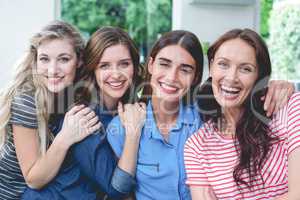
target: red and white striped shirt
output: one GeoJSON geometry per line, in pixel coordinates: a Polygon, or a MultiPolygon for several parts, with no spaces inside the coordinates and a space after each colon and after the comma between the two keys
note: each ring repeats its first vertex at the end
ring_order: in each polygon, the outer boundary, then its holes
{"type": "MultiPolygon", "coordinates": [[[[192,135],[186,142],[184,152],[185,165],[187,176],[186,184],[193,186],[211,187],[218,199],[234,200],[241,199],[254,200],[263,199],[272,199],[285,193],[288,191],[288,155],[295,149],[300,147],[300,93],[295,93],[289,100],[288,104],[275,115],[271,121],[269,126],[272,134],[278,136],[279,140],[273,143],[268,156],[263,164],[262,175],[265,184],[264,186],[260,176],[255,177],[255,181],[251,190],[242,184],[239,189],[235,182],[233,176],[234,167],[238,164],[238,155],[234,143],[234,139],[225,138],[221,136],[211,122],[206,123],[199,129],[197,133],[192,135]]],[[[250,181],[246,172],[242,175],[243,180],[250,181]]]]}

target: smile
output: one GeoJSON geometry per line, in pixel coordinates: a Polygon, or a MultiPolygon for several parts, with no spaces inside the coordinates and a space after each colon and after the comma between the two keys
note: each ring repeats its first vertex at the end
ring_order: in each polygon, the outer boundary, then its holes
{"type": "Polygon", "coordinates": [[[176,93],[179,89],[178,87],[171,84],[166,83],[162,82],[159,82],[159,84],[163,90],[165,92],[170,94],[172,93],[176,93]]]}
{"type": "Polygon", "coordinates": [[[221,88],[220,88],[222,96],[223,96],[227,99],[232,100],[237,98],[238,97],[241,90],[241,88],[235,87],[230,87],[222,85],[221,84],[221,88]]]}
{"type": "Polygon", "coordinates": [[[124,85],[126,81],[127,80],[122,80],[124,81],[116,81],[106,82],[106,84],[108,84],[111,88],[118,89],[122,88],[124,85]]]}

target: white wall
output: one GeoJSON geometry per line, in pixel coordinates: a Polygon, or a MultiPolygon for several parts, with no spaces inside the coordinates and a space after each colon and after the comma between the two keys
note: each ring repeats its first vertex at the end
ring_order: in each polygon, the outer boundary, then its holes
{"type": "MultiPolygon", "coordinates": [[[[254,3],[249,5],[216,4],[202,3],[198,3],[201,1],[193,0],[173,0],[172,27],[172,29],[182,29],[191,31],[197,35],[201,42],[207,42],[211,43],[215,40],[222,34],[231,29],[236,28],[250,28],[259,31],[260,5],[260,0],[254,0],[254,3]]],[[[207,76],[207,70],[205,70],[205,76],[207,76]]],[[[231,0],[234,1],[242,1],[240,0],[231,0]]],[[[205,2],[210,2],[209,0],[205,2]]]]}
{"type": "Polygon", "coordinates": [[[43,26],[50,21],[59,17],[60,10],[59,7],[59,0],[28,0],[24,1],[16,0],[0,0],[0,23],[1,27],[0,48],[0,89],[4,87],[4,86],[10,79],[13,73],[13,66],[27,48],[30,37],[36,32],[43,26]]]}

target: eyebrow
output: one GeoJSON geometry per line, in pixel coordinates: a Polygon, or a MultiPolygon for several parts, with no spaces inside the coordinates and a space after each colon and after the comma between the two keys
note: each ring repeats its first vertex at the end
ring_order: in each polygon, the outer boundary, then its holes
{"type": "MultiPolygon", "coordinates": [[[[242,65],[250,65],[256,68],[257,68],[256,64],[249,63],[245,62],[239,64],[242,65]]],[[[222,59],[223,59],[227,61],[231,61],[230,60],[224,57],[219,57],[215,60],[222,59]]]]}
{"type": "MultiPolygon", "coordinates": [[[[67,53],[62,53],[57,56],[59,57],[64,56],[68,56],[72,57],[72,55],[67,53]]],[[[39,57],[42,56],[49,56],[49,55],[45,53],[41,53],[40,55],[39,53],[39,57]]]]}
{"type": "MultiPolygon", "coordinates": [[[[164,61],[169,63],[173,62],[171,60],[166,58],[161,57],[157,59],[160,59],[158,60],[164,61]]],[[[183,63],[181,64],[180,65],[180,66],[187,67],[194,69],[194,66],[187,64],[183,63]]]]}

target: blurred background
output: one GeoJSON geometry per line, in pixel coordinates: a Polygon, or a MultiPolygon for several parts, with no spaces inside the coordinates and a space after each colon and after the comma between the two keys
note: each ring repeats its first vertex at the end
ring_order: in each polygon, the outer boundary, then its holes
{"type": "MultiPolygon", "coordinates": [[[[1,26],[0,49],[0,88],[4,87],[11,78],[14,71],[13,67],[27,48],[29,38],[44,25],[53,19],[61,19],[69,22],[78,27],[86,39],[98,28],[105,25],[118,26],[126,30],[135,41],[141,54],[141,60],[144,61],[148,52],[156,39],[165,32],[176,29],[183,29],[191,31],[199,37],[205,53],[211,43],[220,35],[233,28],[251,28],[261,34],[267,43],[270,51],[273,68],[272,79],[292,80],[300,91],[300,0],[42,0],[28,0],[24,1],[14,0],[0,0],[0,22],[1,26]]],[[[204,72],[207,77],[207,65],[204,72]]]]}

